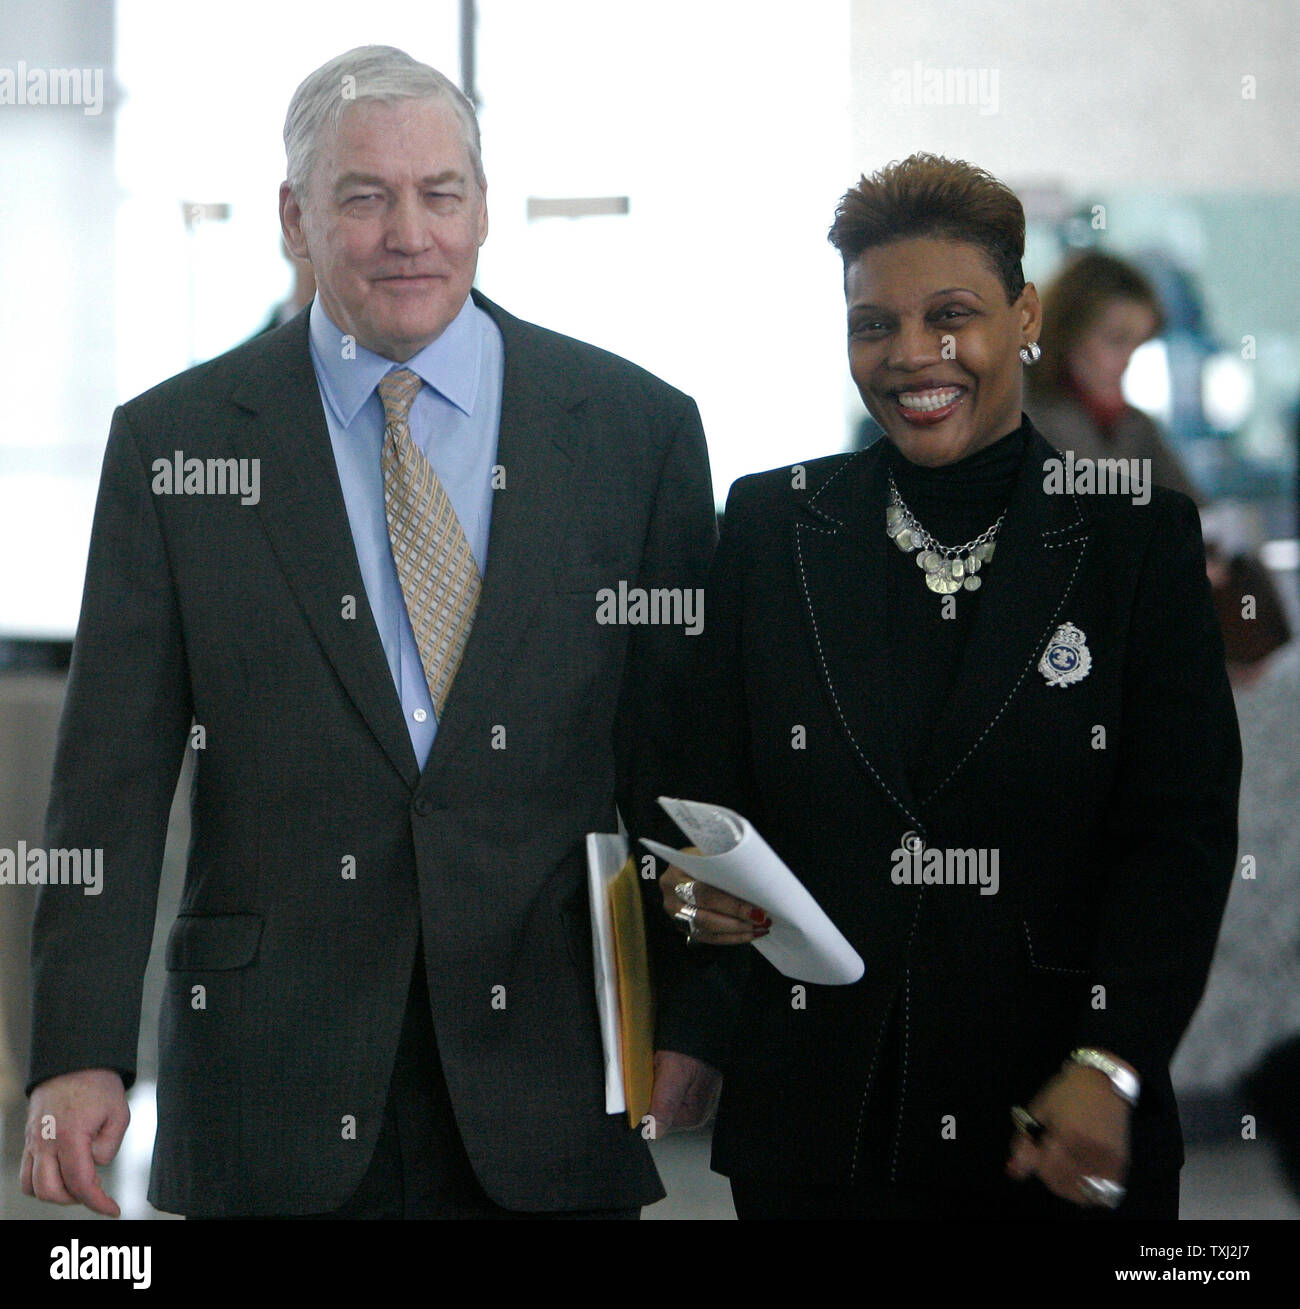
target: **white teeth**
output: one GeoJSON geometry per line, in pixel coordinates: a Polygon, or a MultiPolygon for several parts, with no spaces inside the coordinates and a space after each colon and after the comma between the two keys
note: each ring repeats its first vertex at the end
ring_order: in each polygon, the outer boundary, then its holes
{"type": "Polygon", "coordinates": [[[909,410],[922,411],[931,411],[941,409],[952,403],[962,391],[958,387],[949,387],[909,392],[900,392],[897,397],[901,406],[909,410]]]}

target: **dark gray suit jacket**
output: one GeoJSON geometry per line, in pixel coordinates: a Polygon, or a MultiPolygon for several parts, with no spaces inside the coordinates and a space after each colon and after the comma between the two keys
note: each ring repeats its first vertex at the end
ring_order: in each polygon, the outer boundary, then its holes
{"type": "Polygon", "coordinates": [[[476,1173],[494,1201],[519,1210],[639,1206],[663,1194],[644,1141],[620,1116],[606,1116],[585,887],[584,833],[613,829],[617,800],[633,833],[660,830],[649,812],[675,738],[679,672],[692,641],[681,628],[598,624],[596,592],[602,586],[700,586],[716,531],[705,446],[694,402],[627,361],[513,318],[476,294],[505,336],[505,372],[498,459],[507,483],[495,496],[485,583],[470,642],[425,769],[419,772],[358,568],[307,342],[307,316],[158,386],[117,411],[106,454],[49,812],[48,845],[104,848],[104,892],[92,898],[72,886],[43,892],[34,931],[34,1029],[30,1084],[82,1067],[108,1066],[134,1076],[141,995],[169,805],[192,722],[204,728],[192,800],[193,830],[182,910],[168,940],[152,1203],[165,1210],[201,1215],[313,1212],[341,1206],[361,1179],[378,1133],[418,936],[422,932],[434,1021],[456,1118],[476,1173]],[[153,494],[151,464],[180,450],[187,457],[260,459],[261,501],[250,507],[234,496],[153,494]]]}

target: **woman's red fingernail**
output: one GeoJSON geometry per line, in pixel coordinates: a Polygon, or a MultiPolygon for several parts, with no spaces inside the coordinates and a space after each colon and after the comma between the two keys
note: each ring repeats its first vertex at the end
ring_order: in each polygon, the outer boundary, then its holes
{"type": "Polygon", "coordinates": [[[751,908],[749,914],[750,920],[761,926],[770,924],[764,911],[758,908],[751,908]]]}

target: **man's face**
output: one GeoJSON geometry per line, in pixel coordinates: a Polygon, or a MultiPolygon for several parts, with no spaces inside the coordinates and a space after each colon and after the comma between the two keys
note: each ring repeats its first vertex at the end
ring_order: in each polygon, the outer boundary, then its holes
{"type": "Polygon", "coordinates": [[[1022,380],[1019,347],[1037,338],[1041,317],[1036,291],[1029,283],[1014,304],[1008,304],[1005,289],[982,248],[964,241],[910,237],[867,249],[846,271],[850,372],[869,411],[908,461],[933,468],[967,457],[1020,426],[1022,380]]]}
{"type": "Polygon", "coordinates": [[[336,325],[366,348],[400,363],[436,339],[460,311],[469,293],[488,224],[484,189],[477,182],[459,118],[445,100],[402,100],[394,104],[361,101],[345,110],[332,141],[326,138],[302,198],[283,184],[280,198],[282,225],[289,250],[312,263],[322,304],[336,325]]]}

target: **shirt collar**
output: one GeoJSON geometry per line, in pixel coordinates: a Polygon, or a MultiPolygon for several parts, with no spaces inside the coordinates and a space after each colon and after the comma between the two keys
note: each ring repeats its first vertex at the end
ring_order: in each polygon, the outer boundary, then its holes
{"type": "MultiPolygon", "coordinates": [[[[312,355],[328,403],[343,426],[349,427],[384,375],[395,367],[394,362],[358,344],[349,344],[345,354],[344,335],[325,310],[317,294],[310,309],[310,338],[312,355]]],[[[459,313],[437,338],[401,366],[409,368],[465,414],[472,415],[477,395],[483,343],[482,313],[468,296],[459,313]]]]}

